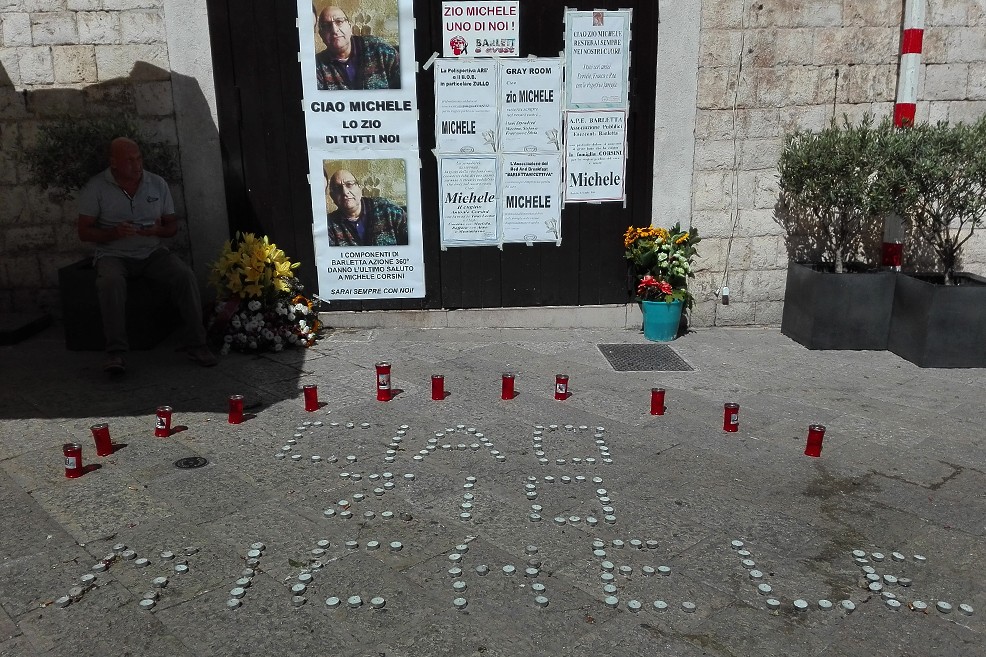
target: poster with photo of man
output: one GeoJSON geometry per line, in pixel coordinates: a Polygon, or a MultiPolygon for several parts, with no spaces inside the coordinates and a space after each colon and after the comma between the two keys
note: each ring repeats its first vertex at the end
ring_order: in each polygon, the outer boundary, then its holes
{"type": "Polygon", "coordinates": [[[299,59],[301,71],[307,138],[310,150],[330,146],[351,150],[411,150],[418,149],[416,79],[413,0],[298,0],[299,59]]]}
{"type": "Polygon", "coordinates": [[[328,154],[312,153],[310,167],[319,174],[324,186],[318,185],[312,176],[313,206],[322,208],[315,215],[313,231],[321,297],[331,299],[415,298],[424,296],[424,271],[420,214],[420,193],[417,185],[409,185],[409,177],[417,177],[417,159],[405,157],[331,159],[328,154]]]}
{"type": "Polygon", "coordinates": [[[341,0],[320,0],[314,4],[316,14],[315,67],[317,88],[324,91],[347,90],[401,89],[401,81],[399,23],[396,0],[345,2],[341,0]]]}

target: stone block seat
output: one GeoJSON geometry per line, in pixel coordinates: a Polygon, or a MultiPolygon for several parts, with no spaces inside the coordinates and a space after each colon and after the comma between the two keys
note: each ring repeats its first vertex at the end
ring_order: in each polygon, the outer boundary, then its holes
{"type": "MultiPolygon", "coordinates": [[[[103,350],[105,346],[102,321],[96,288],[96,271],[90,258],[86,258],[59,269],[58,276],[67,349],[75,351],[103,350]]],[[[180,316],[171,299],[169,291],[146,279],[140,278],[128,281],[126,320],[130,349],[135,350],[150,350],[171,334],[180,323],[180,316]]]]}

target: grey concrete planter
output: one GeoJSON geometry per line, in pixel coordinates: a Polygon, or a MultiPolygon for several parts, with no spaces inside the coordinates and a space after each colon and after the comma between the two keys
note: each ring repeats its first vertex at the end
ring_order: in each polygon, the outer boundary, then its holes
{"type": "Polygon", "coordinates": [[[783,334],[811,349],[870,350],[887,350],[897,273],[882,271],[833,273],[830,266],[815,264],[789,262],[781,329],[783,334]]]}
{"type": "Polygon", "coordinates": [[[955,275],[956,285],[944,286],[942,275],[903,274],[899,276],[895,292],[888,347],[894,353],[921,367],[961,368],[968,367],[986,367],[986,278],[961,272],[955,275]]]}

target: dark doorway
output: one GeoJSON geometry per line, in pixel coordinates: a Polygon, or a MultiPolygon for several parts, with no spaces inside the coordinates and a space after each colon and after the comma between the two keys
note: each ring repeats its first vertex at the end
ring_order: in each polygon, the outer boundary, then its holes
{"type": "MultiPolygon", "coordinates": [[[[621,236],[628,225],[646,226],[651,224],[653,141],[657,50],[658,3],[649,0],[525,1],[520,3],[521,55],[556,56],[564,49],[564,12],[566,5],[580,10],[633,8],[626,207],[617,203],[567,205],[563,212],[562,246],[509,244],[503,247],[467,247],[440,251],[437,170],[434,154],[434,81],[430,69],[418,73],[419,128],[422,164],[422,202],[427,295],[425,299],[331,303],[333,310],[472,308],[558,305],[571,306],[627,302],[628,294],[621,236]]],[[[265,233],[293,258],[303,263],[298,273],[309,290],[317,290],[301,81],[297,55],[299,48],[295,3],[264,0],[208,0],[223,160],[231,233],[238,230],[265,233]]],[[[415,0],[416,31],[415,42],[419,63],[442,51],[441,0],[415,0]]]]}

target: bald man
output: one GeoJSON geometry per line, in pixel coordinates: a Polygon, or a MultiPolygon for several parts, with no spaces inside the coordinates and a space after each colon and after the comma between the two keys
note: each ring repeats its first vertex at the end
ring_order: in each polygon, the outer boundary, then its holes
{"type": "Polygon", "coordinates": [[[125,372],[128,347],[125,314],[128,278],[146,277],[167,287],[183,319],[186,333],[186,350],[190,359],[204,366],[216,365],[216,359],[206,346],[206,335],[202,319],[202,305],[196,278],[191,268],[161,244],[161,239],[172,237],[177,233],[178,222],[169,188],[164,178],[143,170],[142,156],[137,142],[121,137],[110,142],[109,167],[89,181],[79,195],[78,233],[81,240],[96,244],[95,263],[97,274],[97,290],[104,329],[107,357],[103,370],[113,375],[125,372]]]}
{"type": "Polygon", "coordinates": [[[370,198],[362,196],[362,189],[353,174],[346,170],[339,170],[327,179],[328,194],[338,209],[328,214],[328,230],[330,246],[383,246],[408,244],[408,230],[405,209],[384,198],[370,198]]]}
{"type": "Polygon", "coordinates": [[[318,16],[318,32],[327,49],[316,55],[317,86],[319,90],[352,90],[401,89],[399,54],[394,47],[377,37],[353,35],[353,27],[347,15],[339,6],[328,6],[318,16]]]}

